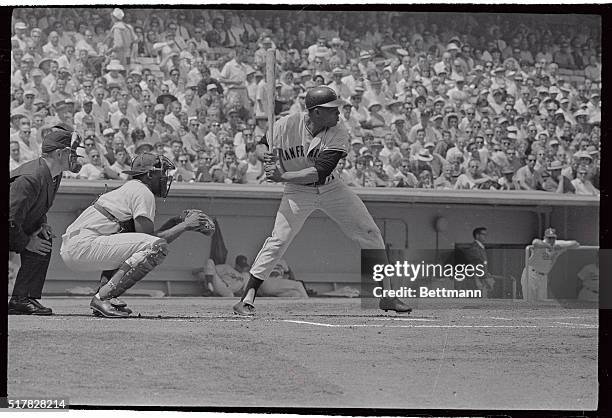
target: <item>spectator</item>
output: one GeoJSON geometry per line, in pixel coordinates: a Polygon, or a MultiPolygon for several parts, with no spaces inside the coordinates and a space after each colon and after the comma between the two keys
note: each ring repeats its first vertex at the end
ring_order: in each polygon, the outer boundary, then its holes
{"type": "Polygon", "coordinates": [[[577,170],[577,175],[576,179],[572,180],[571,183],[574,186],[576,195],[584,195],[599,196],[600,194],[599,190],[595,188],[591,181],[587,179],[588,172],[588,168],[584,165],[580,165],[577,170]]]}
{"type": "Polygon", "coordinates": [[[414,188],[418,186],[418,181],[414,174],[410,170],[410,160],[407,158],[402,158],[401,161],[398,172],[394,175],[393,183],[394,187],[403,187],[414,188]]]}
{"type": "Polygon", "coordinates": [[[112,179],[119,179],[119,174],[102,161],[100,153],[95,147],[90,147],[87,151],[87,155],[90,161],[84,164],[78,174],[77,178],[89,180],[112,179]]]}
{"type": "Polygon", "coordinates": [[[131,177],[127,174],[123,173],[123,171],[127,171],[131,170],[131,160],[129,157],[128,152],[124,149],[118,149],[115,155],[115,159],[114,163],[109,167],[116,172],[121,180],[129,180],[131,177]]]}
{"type": "Polygon", "coordinates": [[[455,184],[455,189],[480,189],[487,188],[488,184],[492,182],[491,178],[481,172],[480,167],[481,166],[480,161],[475,159],[471,159],[468,164],[468,170],[464,174],[459,175],[455,184]]]}
{"type": "Polygon", "coordinates": [[[536,190],[540,187],[542,182],[540,174],[535,170],[536,159],[535,155],[532,154],[527,157],[527,164],[517,170],[515,178],[517,185],[520,190],[536,190]]]}
{"type": "Polygon", "coordinates": [[[189,163],[189,158],[188,154],[184,153],[179,155],[177,160],[178,164],[174,173],[173,176],[178,182],[195,182],[195,174],[191,167],[189,163]]]}
{"type": "Polygon", "coordinates": [[[10,141],[10,149],[9,166],[9,170],[12,171],[18,167],[22,164],[26,162],[25,160],[21,158],[20,151],[20,146],[18,141],[10,141]]]}

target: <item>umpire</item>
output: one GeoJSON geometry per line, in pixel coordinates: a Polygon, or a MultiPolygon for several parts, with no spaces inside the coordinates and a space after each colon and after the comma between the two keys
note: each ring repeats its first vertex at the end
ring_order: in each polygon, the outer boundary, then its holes
{"type": "Polygon", "coordinates": [[[76,149],[79,137],[64,125],[58,125],[42,139],[42,157],[25,163],[10,173],[9,241],[9,250],[20,254],[21,262],[8,308],[9,314],[30,315],[52,315],[52,310],[39,303],[51,255],[53,231],[47,223],[46,214],[52,205],[61,181],[62,172],[66,170],[78,172],[76,149]]]}

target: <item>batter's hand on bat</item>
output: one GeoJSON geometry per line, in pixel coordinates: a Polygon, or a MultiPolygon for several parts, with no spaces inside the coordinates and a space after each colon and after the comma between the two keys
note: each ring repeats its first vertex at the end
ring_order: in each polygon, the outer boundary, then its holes
{"type": "Polygon", "coordinates": [[[272,153],[268,152],[267,151],[264,155],[263,160],[264,160],[264,164],[274,164],[278,161],[278,157],[272,153]]]}
{"type": "Polygon", "coordinates": [[[265,169],[266,177],[269,181],[276,182],[282,182],[282,174],[279,168],[276,164],[266,164],[264,168],[265,169]]]}

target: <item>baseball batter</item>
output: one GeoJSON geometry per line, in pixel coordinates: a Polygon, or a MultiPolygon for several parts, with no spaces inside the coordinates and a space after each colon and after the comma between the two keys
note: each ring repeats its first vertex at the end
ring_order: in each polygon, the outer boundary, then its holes
{"type": "Polygon", "coordinates": [[[535,301],[547,299],[548,275],[558,257],[567,250],[579,247],[579,243],[573,240],[569,241],[556,240],[556,231],[552,228],[548,228],[545,232],[543,240],[537,239],[533,239],[532,247],[528,256],[528,263],[522,274],[521,283],[523,294],[523,299],[535,301]]]}
{"type": "MultiPolygon", "coordinates": [[[[305,100],[307,112],[291,114],[280,119],[275,123],[273,137],[268,146],[276,152],[266,155],[264,160],[267,179],[285,183],[284,193],[277,213],[273,232],[265,241],[250,270],[250,277],[241,300],[233,308],[236,314],[249,316],[255,314],[254,301],[257,290],[274,268],[311,213],[318,209],[326,213],[352,241],[356,242],[364,249],[386,249],[380,231],[363,203],[350,188],[340,181],[336,166],[339,160],[347,155],[349,147],[349,134],[342,124],[338,125],[339,117],[338,107],[344,102],[337,97],[334,90],[326,86],[320,86],[308,90],[305,100]]],[[[410,312],[411,308],[396,298],[382,298],[379,305],[381,309],[399,312],[410,312]]],[[[391,287],[387,278],[386,289],[391,287]]]]}
{"type": "Polygon", "coordinates": [[[109,318],[126,317],[132,312],[125,303],[117,298],[156,267],[162,263],[168,253],[168,245],[186,231],[193,230],[209,235],[214,231],[214,223],[203,212],[191,209],[168,221],[158,230],[154,231],[154,222],[156,207],[155,196],[166,198],[172,181],[168,174],[169,170],[174,169],[174,165],[165,157],[147,153],[136,156],[130,170],[123,172],[134,177],[117,189],[101,195],[94,204],[83,211],[80,215],[67,229],[62,238],[60,253],[63,260],[68,267],[76,271],[103,271],[99,289],[92,299],[90,305],[95,315],[109,318]]]}

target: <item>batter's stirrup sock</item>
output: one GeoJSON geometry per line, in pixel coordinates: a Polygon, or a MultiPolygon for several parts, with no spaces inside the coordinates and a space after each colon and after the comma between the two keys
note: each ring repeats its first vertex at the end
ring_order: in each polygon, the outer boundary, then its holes
{"type": "Polygon", "coordinates": [[[257,278],[252,275],[250,275],[249,281],[248,281],[243,295],[240,301],[245,301],[253,304],[258,289],[264,281],[257,278]]]}

